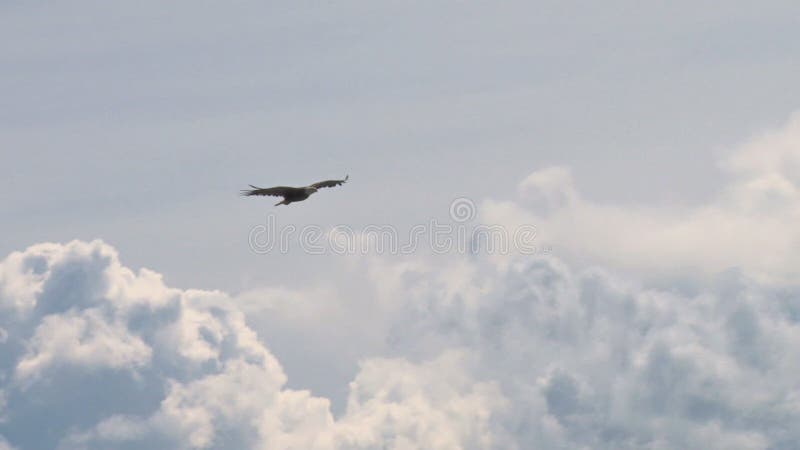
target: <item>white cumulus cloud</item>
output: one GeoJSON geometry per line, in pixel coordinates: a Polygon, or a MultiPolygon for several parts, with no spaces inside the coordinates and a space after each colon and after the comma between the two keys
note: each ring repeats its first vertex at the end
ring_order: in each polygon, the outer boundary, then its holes
{"type": "Polygon", "coordinates": [[[353,383],[347,413],[335,421],[327,398],[312,396],[308,391],[288,389],[283,369],[250,327],[230,296],[220,292],[166,288],[158,274],[144,269],[135,273],[121,265],[114,249],[103,242],[74,242],[64,245],[43,243],[8,256],[0,265],[3,315],[0,324],[7,332],[0,359],[0,380],[3,394],[3,416],[0,431],[17,448],[107,449],[112,448],[228,448],[279,449],[463,448],[491,443],[489,425],[492,411],[505,403],[492,381],[479,381],[459,372],[455,356],[445,356],[424,364],[413,364],[402,358],[370,360],[353,383]]]}

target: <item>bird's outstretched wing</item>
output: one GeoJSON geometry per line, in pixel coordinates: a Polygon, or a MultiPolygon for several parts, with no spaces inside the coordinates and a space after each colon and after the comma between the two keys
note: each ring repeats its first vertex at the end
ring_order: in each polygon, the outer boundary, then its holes
{"type": "Polygon", "coordinates": [[[340,180],[331,180],[321,181],[310,185],[310,187],[318,188],[327,188],[332,187],[339,186],[345,183],[350,178],[348,174],[344,179],[340,180]]]}
{"type": "Polygon", "coordinates": [[[302,188],[291,187],[283,186],[279,186],[268,188],[261,188],[251,185],[249,186],[253,189],[245,190],[241,190],[241,195],[246,196],[272,196],[285,197],[292,194],[302,190],[302,188]]]}

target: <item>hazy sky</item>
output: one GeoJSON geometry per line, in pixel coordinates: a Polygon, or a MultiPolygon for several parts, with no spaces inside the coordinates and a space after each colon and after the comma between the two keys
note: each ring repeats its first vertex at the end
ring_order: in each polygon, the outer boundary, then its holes
{"type": "Polygon", "coordinates": [[[800,342],[800,230],[800,10],[798,1],[398,2],[0,1],[0,306],[0,449],[218,448],[313,449],[626,449],[648,448],[789,449],[800,439],[796,350],[800,342]],[[530,257],[449,254],[315,256],[300,252],[256,254],[249,244],[252,230],[274,213],[278,226],[395,226],[401,234],[434,219],[452,222],[450,207],[455,198],[468,198],[478,210],[471,224],[534,225],[549,255],[530,257]],[[299,185],[348,175],[351,181],[288,207],[272,207],[278,200],[238,196],[247,185],[299,185]]]}
{"type": "Polygon", "coordinates": [[[284,261],[248,255],[247,232],[272,210],[272,202],[236,197],[245,185],[299,184],[351,174],[352,184],[281,213],[292,223],[412,224],[445,214],[452,198],[506,197],[528,173],[554,164],[571,166],[578,186],[594,200],[627,204],[697,203],[714,194],[722,175],[715,166],[719,155],[753,134],[783,123],[800,102],[797,2],[663,2],[656,4],[617,1],[588,4],[564,2],[416,2],[275,3],[151,2],[5,2],[0,8],[0,85],[4,106],[0,111],[0,173],[7,187],[0,192],[2,232],[0,254],[37,242],[102,238],[120,249],[129,265],[155,267],[176,285],[239,290],[244,278],[272,280],[266,272],[284,261]]]}

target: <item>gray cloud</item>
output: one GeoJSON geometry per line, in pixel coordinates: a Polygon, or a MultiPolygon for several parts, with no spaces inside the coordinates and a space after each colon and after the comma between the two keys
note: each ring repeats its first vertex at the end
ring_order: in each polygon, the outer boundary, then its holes
{"type": "Polygon", "coordinates": [[[470,370],[476,378],[495,380],[513,406],[507,414],[498,413],[496,435],[510,437],[516,448],[785,448],[797,439],[790,423],[798,419],[796,379],[791,375],[798,367],[792,352],[800,337],[800,327],[790,305],[796,303],[797,293],[773,291],[734,273],[722,276],[710,290],[692,298],[628,285],[598,270],[575,273],[554,260],[529,260],[489,279],[493,287],[486,294],[471,297],[468,290],[442,296],[444,285],[428,275],[425,282],[439,288],[424,289],[425,297],[414,296],[418,283],[400,295],[411,307],[404,326],[403,354],[428,354],[433,346],[470,348],[476,360],[470,370]]]}

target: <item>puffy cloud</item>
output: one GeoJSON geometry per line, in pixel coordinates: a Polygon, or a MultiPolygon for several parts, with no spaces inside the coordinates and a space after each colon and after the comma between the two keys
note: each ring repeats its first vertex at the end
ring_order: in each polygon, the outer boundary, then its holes
{"type": "Polygon", "coordinates": [[[467,357],[460,352],[450,351],[429,362],[419,365],[396,359],[374,359],[364,363],[351,388],[347,411],[339,423],[341,438],[339,445],[343,448],[388,448],[475,449],[493,448],[492,419],[497,413],[506,409],[508,403],[494,382],[477,382],[473,380],[463,361],[467,357]]]}
{"type": "Polygon", "coordinates": [[[493,382],[476,380],[459,370],[460,357],[444,354],[420,365],[398,358],[368,360],[353,383],[347,413],[335,421],[327,399],[285,387],[287,378],[281,366],[250,327],[230,296],[219,292],[167,288],[158,274],[145,269],[135,272],[121,265],[114,249],[101,242],[74,242],[65,245],[39,244],[8,256],[0,265],[3,315],[0,324],[7,333],[0,355],[0,385],[2,389],[0,433],[18,448],[104,449],[115,448],[229,448],[276,449],[467,448],[491,443],[491,413],[506,404],[493,382]]]}
{"type": "Polygon", "coordinates": [[[521,197],[528,206],[541,210],[548,211],[569,206],[578,200],[578,194],[575,188],[571,172],[568,167],[551,167],[534,172],[519,183],[518,189],[521,197]]]}
{"type": "MultiPolygon", "coordinates": [[[[552,245],[555,252],[571,259],[626,269],[640,276],[670,278],[707,277],[730,268],[739,268],[765,281],[784,282],[796,279],[800,265],[800,230],[795,224],[800,220],[800,114],[795,114],[783,128],[756,137],[722,161],[722,167],[730,173],[731,181],[714,201],[698,206],[627,206],[592,202],[576,190],[567,167],[547,168],[533,173],[521,183],[519,199],[515,201],[486,201],[481,207],[484,222],[516,226],[524,222],[537,225],[539,242],[552,245]]],[[[680,184],[680,174],[675,173],[675,182],[680,184]]]]}
{"type": "Polygon", "coordinates": [[[637,287],[597,270],[575,273],[553,259],[528,259],[491,275],[484,271],[478,280],[467,282],[463,291],[447,291],[440,273],[418,274],[416,281],[397,293],[408,306],[396,329],[395,341],[403,354],[424,356],[451,348],[469,348],[473,361],[467,369],[475,379],[494,381],[511,406],[507,411],[494,410],[493,421],[498,427],[492,434],[509,439],[497,448],[602,448],[613,449],[660,448],[790,448],[800,437],[790,424],[800,419],[796,395],[800,384],[792,374],[800,368],[792,353],[800,341],[797,291],[767,288],[734,272],[722,275],[707,292],[691,297],[637,287]]]}
{"type": "Polygon", "coordinates": [[[76,442],[79,430],[97,428],[86,436],[123,441],[135,438],[176,437],[188,427],[193,430],[185,435],[190,446],[203,447],[214,441],[215,430],[201,418],[225,417],[224,410],[189,407],[178,421],[173,413],[185,404],[180,399],[193,389],[202,389],[204,381],[223,388],[224,383],[212,383],[215,377],[227,379],[258,371],[259,381],[270,392],[279,392],[286,378],[279,364],[245,324],[243,313],[230,306],[229,297],[223,293],[168,289],[158,274],[144,269],[136,273],[122,266],[113,248],[97,240],[91,243],[75,242],[65,245],[41,244],[9,256],[0,266],[4,281],[0,303],[7,312],[0,320],[8,332],[0,365],[6,396],[5,436],[25,448],[55,448],[58,442],[76,442]],[[49,432],[41,433],[37,427],[44,426],[49,432]]]}
{"type": "Polygon", "coordinates": [[[145,364],[151,356],[151,349],[137,336],[129,334],[123,324],[109,324],[98,310],[89,310],[78,314],[50,315],[43,317],[34,334],[28,342],[30,350],[16,366],[15,377],[25,380],[37,376],[40,372],[60,363],[89,367],[99,367],[118,368],[133,367],[145,364]]]}

